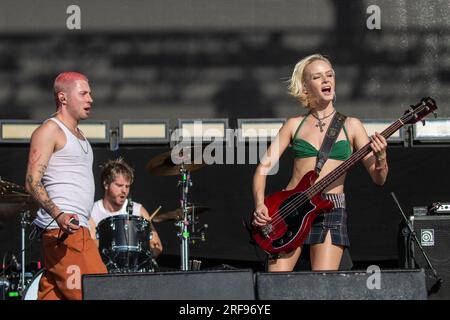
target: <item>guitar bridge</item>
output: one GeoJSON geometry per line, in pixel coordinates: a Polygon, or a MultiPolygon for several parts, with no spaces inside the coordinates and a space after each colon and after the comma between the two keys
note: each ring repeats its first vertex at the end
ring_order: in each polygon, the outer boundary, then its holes
{"type": "Polygon", "coordinates": [[[269,238],[269,234],[273,231],[273,228],[271,224],[267,224],[267,225],[261,228],[261,231],[264,237],[267,239],[269,238]]]}

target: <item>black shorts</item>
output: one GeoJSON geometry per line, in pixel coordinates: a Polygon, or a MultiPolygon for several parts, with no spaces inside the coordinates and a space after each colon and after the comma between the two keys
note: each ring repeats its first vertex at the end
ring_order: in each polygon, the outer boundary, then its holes
{"type": "Polygon", "coordinates": [[[330,231],[332,243],[335,245],[341,245],[339,246],[349,247],[350,245],[347,228],[347,215],[345,207],[336,207],[333,211],[326,213],[322,213],[317,216],[313,223],[309,234],[303,244],[316,244],[323,243],[326,235],[328,231],[330,231]]]}

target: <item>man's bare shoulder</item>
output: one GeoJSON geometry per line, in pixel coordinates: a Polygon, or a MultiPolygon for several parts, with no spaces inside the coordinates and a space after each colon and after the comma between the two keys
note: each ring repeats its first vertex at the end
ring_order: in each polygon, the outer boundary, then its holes
{"type": "Polygon", "coordinates": [[[32,135],[32,139],[41,138],[48,138],[53,136],[54,137],[57,133],[61,131],[61,130],[57,124],[53,121],[48,120],[43,123],[37,128],[34,131],[32,135]]]}
{"type": "Polygon", "coordinates": [[[40,126],[36,128],[31,136],[31,141],[52,142],[56,141],[58,134],[62,132],[61,128],[53,121],[45,121],[45,122],[40,125],[40,126]]]}

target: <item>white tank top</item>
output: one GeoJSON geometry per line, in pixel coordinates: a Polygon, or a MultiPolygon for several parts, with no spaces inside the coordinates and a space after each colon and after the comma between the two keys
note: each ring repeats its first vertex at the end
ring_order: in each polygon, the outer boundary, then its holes
{"type": "MultiPolygon", "coordinates": [[[[127,208],[128,200],[127,198],[125,202],[121,209],[115,212],[111,212],[104,208],[103,202],[101,198],[100,200],[96,201],[92,209],[91,216],[93,219],[96,225],[103,220],[109,217],[114,216],[126,214],[128,214],[126,210],[127,208]]],[[[140,211],[142,206],[140,203],[134,202],[133,203],[133,208],[132,215],[136,216],[140,216],[140,211]]]]}
{"type": "MultiPolygon", "coordinates": [[[[93,151],[87,139],[83,140],[78,139],[62,122],[55,118],[48,119],[54,121],[62,130],[66,137],[66,143],[63,148],[53,153],[50,159],[46,170],[42,178],[42,183],[50,198],[57,206],[61,210],[66,213],[74,213],[78,215],[80,226],[88,227],[88,222],[94,201],[95,187],[93,172],[92,168],[93,164],[93,151]]],[[[54,219],[42,208],[37,211],[37,217],[34,222],[39,227],[44,228],[54,219]]],[[[53,221],[48,228],[53,229],[58,228],[56,221],[53,221]]]]}

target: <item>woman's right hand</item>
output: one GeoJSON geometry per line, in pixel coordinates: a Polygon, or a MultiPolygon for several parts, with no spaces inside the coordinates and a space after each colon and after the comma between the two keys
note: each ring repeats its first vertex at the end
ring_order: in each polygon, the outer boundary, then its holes
{"type": "Polygon", "coordinates": [[[259,226],[260,227],[267,225],[271,220],[268,213],[268,208],[266,207],[264,203],[257,205],[254,211],[252,224],[255,226],[259,226]]]}

